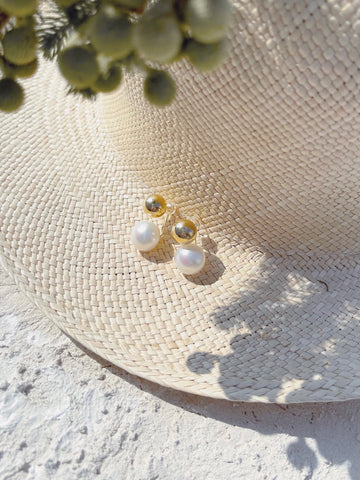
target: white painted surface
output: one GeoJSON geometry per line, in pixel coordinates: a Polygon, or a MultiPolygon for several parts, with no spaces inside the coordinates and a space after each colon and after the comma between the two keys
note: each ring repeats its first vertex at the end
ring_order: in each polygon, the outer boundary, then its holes
{"type": "Polygon", "coordinates": [[[0,276],[0,480],[71,480],[75,479],[118,480],[261,480],[356,480],[360,479],[360,399],[342,403],[280,406],[217,401],[169,390],[138,378],[114,367],[107,367],[105,362],[86,353],[63,334],[29,303],[2,270],[0,276]]]}

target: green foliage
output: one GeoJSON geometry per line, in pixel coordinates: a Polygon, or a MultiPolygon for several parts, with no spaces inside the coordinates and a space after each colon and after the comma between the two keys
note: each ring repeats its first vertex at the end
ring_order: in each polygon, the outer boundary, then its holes
{"type": "Polygon", "coordinates": [[[52,60],[57,58],[57,56],[64,47],[69,36],[76,31],[81,31],[89,20],[97,11],[100,4],[100,0],[83,0],[75,3],[71,2],[67,8],[62,8],[54,3],[48,5],[46,16],[42,21],[37,23],[37,34],[42,52],[45,58],[52,60]]]}
{"type": "Polygon", "coordinates": [[[49,60],[55,59],[63,46],[72,28],[64,11],[54,7],[47,13],[46,21],[37,24],[37,34],[39,41],[40,47],[45,58],[49,60]]]}
{"type": "Polygon", "coordinates": [[[98,92],[110,92],[118,88],[124,74],[135,68],[144,71],[144,97],[158,107],[164,107],[172,102],[176,94],[176,83],[165,70],[166,66],[186,59],[201,72],[207,72],[219,67],[226,59],[228,48],[226,37],[230,26],[231,14],[230,0],[56,0],[47,3],[46,8],[36,13],[36,7],[41,3],[34,0],[0,0],[0,71],[2,75],[0,97],[2,110],[13,111],[22,104],[24,96],[22,88],[15,79],[33,75],[37,68],[36,48],[38,44],[45,58],[57,61],[59,69],[68,84],[68,92],[92,100],[98,92]]]}

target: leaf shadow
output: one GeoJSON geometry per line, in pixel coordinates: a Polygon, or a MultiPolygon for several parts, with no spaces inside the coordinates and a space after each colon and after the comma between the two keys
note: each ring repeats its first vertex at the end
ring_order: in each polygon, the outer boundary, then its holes
{"type": "Polygon", "coordinates": [[[358,480],[360,469],[359,444],[356,426],[360,424],[360,400],[353,400],[341,402],[331,402],[281,405],[252,402],[234,402],[227,400],[210,398],[183,392],[167,387],[162,386],[132,374],[110,363],[84,347],[66,333],[75,345],[97,362],[109,373],[132,385],[137,389],[188,412],[206,418],[210,418],[235,427],[251,430],[266,436],[281,434],[289,435],[293,440],[289,444],[285,453],[289,462],[300,472],[306,473],[306,480],[315,479],[314,473],[319,464],[317,452],[309,444],[309,439],[315,441],[319,453],[325,458],[328,465],[341,465],[345,463],[349,464],[349,479],[358,480]]]}

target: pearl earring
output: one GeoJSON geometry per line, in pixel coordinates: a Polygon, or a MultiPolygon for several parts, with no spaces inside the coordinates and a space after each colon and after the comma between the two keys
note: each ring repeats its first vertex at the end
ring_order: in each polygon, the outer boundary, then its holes
{"type": "MultiPolygon", "coordinates": [[[[139,251],[146,252],[153,250],[159,242],[161,233],[159,228],[155,223],[145,220],[137,223],[133,228],[131,234],[131,242],[139,251]]],[[[173,207],[167,204],[164,198],[161,195],[155,194],[149,196],[144,203],[144,210],[146,214],[154,218],[160,217],[173,207]]],[[[165,225],[167,220],[166,218],[165,225]]],[[[164,230],[165,224],[163,228],[164,230]]]]}
{"type": "Polygon", "coordinates": [[[205,252],[201,247],[191,242],[192,242],[196,239],[197,229],[195,223],[187,219],[182,219],[173,226],[172,233],[174,239],[181,244],[176,250],[174,259],[176,265],[180,271],[186,275],[193,275],[199,273],[204,266],[205,262],[205,252]]]}

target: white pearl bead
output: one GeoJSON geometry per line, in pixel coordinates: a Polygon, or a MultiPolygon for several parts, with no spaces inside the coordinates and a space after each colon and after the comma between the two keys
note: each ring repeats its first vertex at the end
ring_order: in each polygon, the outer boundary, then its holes
{"type": "Polygon", "coordinates": [[[181,272],[187,275],[192,275],[198,273],[204,267],[205,261],[205,254],[204,250],[200,247],[194,244],[187,244],[189,245],[184,245],[177,248],[174,259],[177,266],[181,272]]]}
{"type": "Polygon", "coordinates": [[[149,221],[145,220],[137,223],[133,228],[131,234],[131,241],[134,246],[140,251],[147,252],[153,249],[158,244],[160,237],[160,231],[157,225],[149,221]]]}

